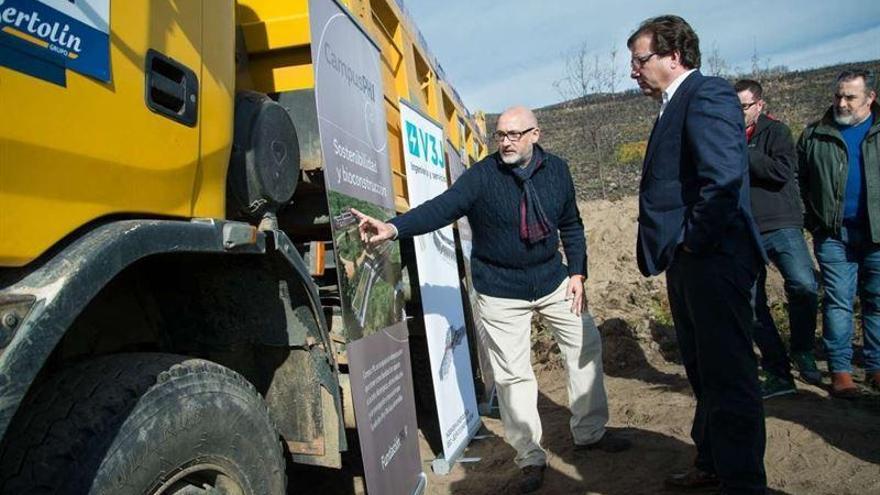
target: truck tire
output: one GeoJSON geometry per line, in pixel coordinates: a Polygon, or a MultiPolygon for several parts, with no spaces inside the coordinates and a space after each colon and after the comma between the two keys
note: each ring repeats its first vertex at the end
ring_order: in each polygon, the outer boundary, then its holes
{"type": "Polygon", "coordinates": [[[286,476],[281,442],[264,402],[251,384],[238,373],[212,362],[175,355],[137,353],[106,356],[71,367],[50,379],[23,403],[0,444],[0,494],[58,494],[171,495],[219,493],[241,495],[285,494],[286,476]]]}

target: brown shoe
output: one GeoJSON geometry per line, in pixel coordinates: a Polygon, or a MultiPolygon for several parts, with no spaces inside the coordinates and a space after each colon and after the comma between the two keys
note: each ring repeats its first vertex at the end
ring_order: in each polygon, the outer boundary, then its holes
{"type": "Polygon", "coordinates": [[[664,484],[666,488],[679,491],[704,489],[711,488],[716,488],[720,486],[720,481],[716,474],[703,471],[695,467],[684,472],[672,474],[665,479],[664,484]]]}
{"type": "Polygon", "coordinates": [[[521,469],[521,478],[519,484],[519,492],[523,494],[535,492],[542,486],[544,472],[547,465],[542,465],[538,466],[534,465],[530,465],[521,469]]]}
{"type": "Polygon", "coordinates": [[[870,387],[875,390],[880,391],[880,371],[874,371],[869,373],[867,378],[867,382],[870,387]]]}
{"type": "Polygon", "coordinates": [[[850,400],[858,398],[860,395],[860,391],[853,381],[851,373],[847,372],[832,372],[832,383],[830,393],[833,397],[850,400]]]}

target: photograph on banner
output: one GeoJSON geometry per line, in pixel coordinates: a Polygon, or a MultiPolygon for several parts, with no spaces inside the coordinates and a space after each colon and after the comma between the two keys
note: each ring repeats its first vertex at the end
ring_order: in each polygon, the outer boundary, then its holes
{"type": "Polygon", "coordinates": [[[403,319],[404,299],[399,242],[385,242],[373,247],[366,245],[360,238],[357,219],[351,212],[351,207],[370,216],[384,220],[390,219],[395,212],[377,206],[371,203],[333,191],[328,191],[329,204],[337,270],[339,276],[346,341],[351,341],[370,335],[403,319]]]}
{"type": "MultiPolygon", "coordinates": [[[[434,232],[415,237],[416,259],[426,335],[444,456],[448,461],[466,445],[480,423],[476,401],[470,357],[452,226],[447,226],[434,232]]],[[[407,184],[411,207],[415,207],[442,193],[448,188],[445,153],[445,142],[441,126],[401,99],[401,125],[405,141],[403,146],[407,175],[407,184]]]]}

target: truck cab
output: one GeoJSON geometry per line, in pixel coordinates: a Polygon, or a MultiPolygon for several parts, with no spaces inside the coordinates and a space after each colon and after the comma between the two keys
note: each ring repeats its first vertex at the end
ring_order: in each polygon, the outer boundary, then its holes
{"type": "MultiPolygon", "coordinates": [[[[307,104],[299,104],[314,84],[309,49],[308,2],[257,0],[0,0],[0,293],[0,494],[66,490],[72,493],[200,493],[212,490],[246,494],[286,494],[288,467],[294,463],[340,468],[354,421],[346,390],[345,328],[339,320],[333,256],[326,197],[307,104]]],[[[471,162],[485,153],[479,116],[470,115],[446,81],[402,7],[392,0],[351,0],[343,2],[380,45],[396,212],[408,210],[397,105],[400,96],[416,101],[448,128],[448,136],[471,162]]]]}

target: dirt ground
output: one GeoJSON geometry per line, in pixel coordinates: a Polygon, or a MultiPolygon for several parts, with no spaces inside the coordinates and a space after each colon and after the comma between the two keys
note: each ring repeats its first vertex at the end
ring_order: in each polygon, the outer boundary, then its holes
{"type": "MultiPolygon", "coordinates": [[[[592,201],[579,205],[587,228],[590,273],[588,283],[589,305],[602,334],[606,385],[610,408],[610,426],[633,441],[633,449],[619,454],[573,452],[569,430],[565,374],[557,349],[539,321],[535,325],[533,359],[539,382],[539,407],[543,425],[543,445],[548,452],[549,465],[541,495],[596,494],[617,495],[665,493],[661,482],[667,474],[690,466],[694,450],[689,434],[695,402],[678,355],[662,277],[646,279],[639,274],[634,259],[637,206],[635,197],[616,202],[592,201]]],[[[771,493],[798,495],[880,495],[880,398],[875,393],[853,403],[830,398],[825,389],[798,382],[796,395],[773,398],[765,402],[767,441],[765,460],[771,493]]],[[[473,440],[463,456],[477,461],[456,464],[447,476],[432,474],[429,462],[437,455],[420,433],[422,462],[428,478],[428,495],[517,494],[518,471],[512,461],[515,452],[503,441],[503,429],[499,418],[484,417],[479,439],[473,440]]],[[[330,477],[335,481],[314,493],[364,493],[362,477],[325,473],[322,484],[330,477]]],[[[781,303],[781,279],[770,272],[770,302],[781,303]]],[[[291,479],[292,493],[312,482],[291,479]]],[[[826,371],[824,359],[818,365],[826,371]]]]}
{"type": "MultiPolygon", "coordinates": [[[[669,473],[690,465],[694,448],[688,436],[694,401],[681,367],[670,365],[640,370],[626,376],[607,376],[606,385],[610,397],[611,425],[633,440],[633,449],[617,454],[573,452],[568,427],[568,413],[563,371],[557,370],[541,373],[539,406],[544,428],[544,446],[549,454],[549,466],[541,494],[644,494],[663,493],[662,480],[669,473]]],[[[767,447],[765,462],[770,487],[777,493],[796,494],[844,494],[863,495],[880,493],[880,415],[876,407],[832,401],[822,389],[799,384],[799,395],[772,399],[766,403],[767,447]]],[[[517,493],[517,470],[511,461],[515,452],[503,442],[500,419],[483,419],[488,438],[473,441],[464,455],[481,459],[477,462],[456,465],[450,474],[442,477],[429,472],[429,494],[486,494],[517,493]]],[[[423,448],[423,459],[431,459],[430,449],[423,448]]]]}
{"type": "MultiPolygon", "coordinates": [[[[534,350],[540,390],[539,405],[544,431],[543,443],[549,454],[549,466],[541,494],[642,494],[663,493],[662,480],[667,474],[690,465],[694,451],[689,432],[695,402],[678,357],[668,313],[663,277],[646,279],[639,274],[634,260],[637,206],[635,197],[616,202],[596,201],[580,204],[588,235],[590,274],[588,284],[590,307],[603,335],[606,383],[610,404],[610,425],[634,441],[632,450],[617,454],[574,452],[569,431],[565,374],[548,335],[539,331],[534,350]]],[[[778,494],[880,494],[880,398],[872,394],[855,403],[830,398],[825,389],[798,382],[798,394],[765,401],[767,444],[765,459],[769,485],[778,494]]],[[[499,419],[483,418],[485,438],[473,441],[464,456],[481,460],[456,465],[450,474],[441,477],[430,472],[429,462],[435,455],[423,440],[422,456],[429,479],[429,495],[517,493],[517,470],[512,461],[515,452],[503,442],[503,429],[499,419]]],[[[771,274],[771,300],[781,296],[781,278],[771,274]]]]}

